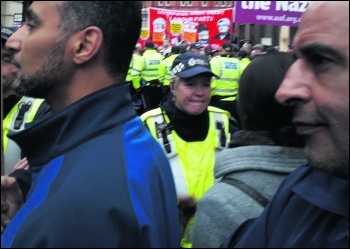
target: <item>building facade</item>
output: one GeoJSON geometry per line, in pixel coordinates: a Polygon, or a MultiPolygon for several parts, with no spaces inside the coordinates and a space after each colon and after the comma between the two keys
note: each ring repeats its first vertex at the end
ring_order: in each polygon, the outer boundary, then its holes
{"type": "Polygon", "coordinates": [[[23,5],[22,1],[1,1],[1,25],[7,27],[15,27],[20,25],[22,17],[23,5]]]}

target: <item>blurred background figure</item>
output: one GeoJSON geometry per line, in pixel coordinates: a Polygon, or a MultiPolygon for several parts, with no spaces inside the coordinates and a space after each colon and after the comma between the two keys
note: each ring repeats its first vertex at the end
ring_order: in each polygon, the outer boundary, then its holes
{"type": "Polygon", "coordinates": [[[171,47],[172,49],[170,38],[166,37],[163,39],[162,50],[160,51],[164,59],[165,58],[169,56],[171,52],[171,47]]]}
{"type": "Polygon", "coordinates": [[[166,102],[168,95],[170,91],[170,82],[172,75],[171,71],[173,62],[175,59],[180,53],[180,47],[178,46],[174,46],[171,48],[171,52],[168,57],[163,60],[159,68],[159,74],[160,78],[159,79],[162,85],[162,103],[166,102]]]}
{"type": "Polygon", "coordinates": [[[132,105],[133,105],[136,112],[140,115],[143,111],[143,102],[141,98],[141,91],[139,90],[140,86],[139,80],[132,80],[139,77],[139,72],[135,69],[138,67],[134,67],[134,64],[138,65],[142,63],[142,52],[140,48],[141,44],[140,43],[138,47],[137,44],[134,50],[130,63],[128,73],[126,77],[126,81],[129,83],[131,98],[132,96],[132,105]]]}
{"type": "Polygon", "coordinates": [[[229,42],[224,42],[220,50],[220,56],[213,57],[210,62],[213,73],[219,77],[217,78],[213,78],[212,83],[212,95],[210,105],[225,110],[229,112],[232,118],[237,119],[236,102],[237,94],[238,90],[239,70],[239,60],[233,57],[233,45],[229,42]]]}
{"type": "Polygon", "coordinates": [[[197,42],[193,43],[189,46],[189,51],[194,53],[201,54],[202,54],[202,51],[204,51],[204,48],[202,44],[197,42]]]}
{"type": "Polygon", "coordinates": [[[3,27],[1,29],[1,85],[3,93],[2,107],[3,109],[3,121],[2,125],[3,133],[4,158],[5,168],[5,174],[7,175],[13,172],[14,168],[13,167],[26,155],[22,155],[21,149],[19,147],[15,142],[7,137],[7,134],[11,132],[17,132],[24,129],[26,123],[31,122],[49,113],[50,106],[42,99],[38,99],[22,96],[15,93],[12,89],[12,85],[16,79],[20,69],[20,65],[14,59],[14,51],[5,47],[5,43],[13,33],[13,30],[3,27]]]}
{"type": "Polygon", "coordinates": [[[136,60],[133,64],[132,69],[131,79],[133,83],[133,86],[136,91],[137,96],[141,97],[142,104],[142,108],[137,112],[140,116],[142,113],[155,108],[158,107],[162,100],[162,86],[159,80],[159,68],[163,60],[163,56],[156,50],[154,42],[147,41],[145,44],[145,50],[141,56],[142,60],[136,60]]]}
{"type": "Polygon", "coordinates": [[[237,55],[237,56],[240,61],[239,71],[240,77],[247,66],[248,66],[251,61],[250,57],[246,51],[244,50],[240,50],[237,55]]]}
{"type": "Polygon", "coordinates": [[[258,56],[264,53],[265,52],[265,48],[264,45],[260,44],[255,44],[257,45],[253,46],[250,56],[252,60],[258,56]]]}
{"type": "Polygon", "coordinates": [[[242,44],[241,50],[247,51],[246,52],[249,56],[249,57],[251,56],[252,48],[252,44],[247,42],[246,42],[242,44]]]}
{"type": "Polygon", "coordinates": [[[234,133],[228,149],[223,150],[218,154],[215,166],[215,177],[222,180],[209,189],[199,202],[197,206],[192,233],[193,237],[193,247],[204,248],[218,248],[230,234],[232,230],[236,228],[247,219],[258,216],[273,196],[279,185],[286,176],[299,166],[307,163],[306,156],[303,150],[304,143],[301,136],[298,136],[292,122],[293,109],[280,104],[275,100],[274,96],[283,79],[285,74],[294,61],[293,56],[289,53],[274,53],[260,56],[251,62],[244,71],[239,82],[238,112],[243,130],[234,133]]]}

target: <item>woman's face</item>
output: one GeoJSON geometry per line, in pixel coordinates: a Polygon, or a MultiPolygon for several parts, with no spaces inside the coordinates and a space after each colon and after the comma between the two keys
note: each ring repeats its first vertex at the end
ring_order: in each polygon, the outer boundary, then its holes
{"type": "Polygon", "coordinates": [[[182,111],[190,115],[197,115],[201,114],[205,110],[206,110],[209,104],[211,97],[211,88],[210,84],[211,80],[211,75],[207,74],[199,74],[199,75],[189,78],[184,79],[180,78],[179,82],[172,87],[172,92],[175,98],[175,106],[182,111]]]}

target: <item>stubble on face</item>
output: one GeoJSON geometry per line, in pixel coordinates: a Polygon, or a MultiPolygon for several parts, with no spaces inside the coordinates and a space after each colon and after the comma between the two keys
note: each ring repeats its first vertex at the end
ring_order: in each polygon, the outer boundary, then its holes
{"type": "Polygon", "coordinates": [[[302,120],[308,124],[310,124],[310,130],[303,134],[298,134],[303,136],[305,143],[305,150],[308,160],[310,166],[320,170],[329,172],[340,178],[349,179],[349,121],[348,110],[339,108],[335,109],[331,107],[322,111],[311,109],[303,105],[296,105],[294,111],[294,119],[298,120],[302,120]]]}
{"type": "Polygon", "coordinates": [[[41,67],[39,67],[35,73],[31,75],[23,75],[20,71],[17,78],[12,85],[12,90],[18,94],[22,96],[27,96],[37,98],[41,98],[45,99],[55,86],[62,80],[62,76],[64,68],[64,52],[65,44],[63,41],[59,41],[52,45],[52,49],[41,67]]]}
{"type": "MultiPolygon", "coordinates": [[[[346,44],[346,38],[333,41],[334,37],[338,36],[349,30],[348,24],[345,20],[349,20],[349,12],[339,12],[338,9],[348,9],[348,2],[337,2],[337,4],[328,2],[312,2],[304,13],[293,44],[296,45],[296,52],[300,51],[300,48],[311,43],[320,44],[326,46],[331,46],[336,49],[343,59],[334,60],[332,64],[330,63],[335,69],[331,71],[330,67],[325,71],[314,73],[315,80],[318,84],[318,91],[313,92],[314,103],[319,111],[312,111],[315,113],[305,113],[299,115],[305,117],[301,120],[313,120],[310,122],[320,126],[320,131],[305,137],[306,147],[306,151],[310,165],[315,168],[329,172],[340,178],[349,179],[349,101],[348,88],[349,84],[348,71],[348,41],[346,44]],[[318,21],[320,13],[324,16],[329,16],[333,18],[326,21],[318,21]],[[320,94],[322,89],[325,94],[320,94]],[[337,27],[332,30],[331,27],[337,27]],[[314,25],[317,21],[318,25],[314,25]],[[333,96],[332,98],[326,96],[333,96]],[[342,48],[342,50],[337,49],[342,48]]],[[[298,116],[298,108],[296,108],[296,116],[298,116]]]]}

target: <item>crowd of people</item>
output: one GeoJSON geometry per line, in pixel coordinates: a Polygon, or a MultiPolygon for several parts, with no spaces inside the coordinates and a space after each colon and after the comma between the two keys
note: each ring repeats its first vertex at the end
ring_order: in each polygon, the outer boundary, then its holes
{"type": "Polygon", "coordinates": [[[160,48],[147,41],[144,49],[136,45],[142,22],[140,1],[88,2],[46,2],[34,1],[26,12],[26,23],[15,32],[2,27],[1,74],[4,107],[3,132],[5,169],[1,178],[1,247],[162,247],[166,248],[295,247],[349,248],[349,35],[349,6],[349,2],[317,2],[310,4],[303,14],[293,42],[293,52],[277,52],[278,48],[266,49],[263,45],[244,42],[239,48],[225,41],[217,51],[198,42],[173,46],[167,37],[160,48]],[[320,21],[319,14],[329,17],[320,21]]]}
{"type": "Polygon", "coordinates": [[[162,45],[150,41],[146,41],[143,49],[140,43],[136,44],[134,52],[126,79],[130,84],[130,91],[133,101],[133,105],[139,115],[158,107],[167,100],[169,89],[169,83],[172,76],[171,72],[172,64],[177,56],[184,53],[191,52],[206,56],[210,62],[213,73],[219,76],[211,79],[211,94],[210,105],[228,111],[233,119],[238,122],[238,114],[236,110],[236,103],[239,79],[245,68],[252,60],[260,55],[270,52],[278,52],[278,47],[266,47],[261,44],[252,45],[250,41],[246,41],[239,46],[228,41],[224,42],[219,49],[214,49],[209,45],[205,46],[199,41],[191,43],[183,40],[181,44],[171,45],[171,40],[165,36],[162,45]]]}
{"type": "Polygon", "coordinates": [[[196,42],[185,45],[170,45],[168,38],[165,38],[160,50],[158,46],[150,41],[146,41],[144,49],[136,47],[131,61],[126,79],[130,84],[130,90],[133,100],[133,105],[139,115],[158,107],[167,100],[170,91],[169,86],[172,75],[171,69],[173,62],[178,55],[185,53],[193,53],[203,55],[210,62],[211,68],[218,77],[212,79],[211,88],[210,105],[229,111],[233,119],[238,117],[235,108],[235,100],[237,96],[238,80],[244,69],[251,60],[249,55],[244,57],[239,57],[235,47],[231,42],[225,42],[219,50],[212,50],[210,46],[206,48],[200,43],[196,42]]]}

